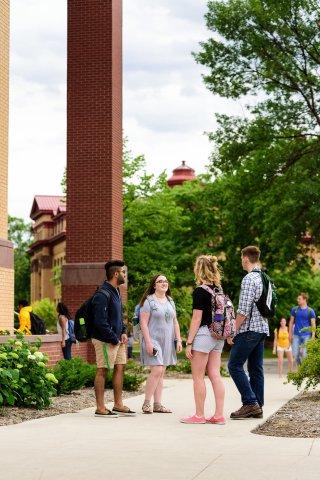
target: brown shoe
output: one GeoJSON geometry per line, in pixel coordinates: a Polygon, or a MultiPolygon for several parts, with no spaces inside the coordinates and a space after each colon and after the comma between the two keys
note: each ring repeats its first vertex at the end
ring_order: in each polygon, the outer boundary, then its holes
{"type": "Polygon", "coordinates": [[[253,404],[255,405],[243,405],[240,409],[236,411],[231,413],[230,418],[232,419],[236,419],[257,418],[263,418],[263,413],[262,408],[257,404],[253,404]]]}

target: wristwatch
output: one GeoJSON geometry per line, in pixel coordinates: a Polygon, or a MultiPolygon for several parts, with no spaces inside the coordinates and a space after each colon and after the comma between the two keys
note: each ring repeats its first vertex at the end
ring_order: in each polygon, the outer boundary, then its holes
{"type": "Polygon", "coordinates": [[[186,346],[192,346],[193,342],[186,342],[186,346]]]}

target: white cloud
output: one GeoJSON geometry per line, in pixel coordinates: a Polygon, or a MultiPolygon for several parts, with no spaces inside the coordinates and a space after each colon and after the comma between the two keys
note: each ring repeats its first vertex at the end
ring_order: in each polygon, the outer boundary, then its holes
{"type": "MultiPolygon", "coordinates": [[[[207,91],[201,80],[202,67],[196,64],[190,52],[199,50],[199,42],[209,37],[203,18],[206,9],[207,0],[124,0],[124,132],[134,153],[145,153],[149,170],[158,173],[165,168],[169,174],[183,159],[200,173],[208,162],[211,146],[203,132],[214,129],[214,112],[242,113],[241,105],[215,97],[207,91]]],[[[28,218],[34,194],[61,194],[60,183],[66,160],[66,51],[67,17],[66,0],[11,0],[11,51],[9,213],[28,218]]]]}

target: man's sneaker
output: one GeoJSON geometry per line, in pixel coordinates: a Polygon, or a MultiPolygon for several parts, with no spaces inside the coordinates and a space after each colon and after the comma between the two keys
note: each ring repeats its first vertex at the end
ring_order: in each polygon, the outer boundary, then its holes
{"type": "Polygon", "coordinates": [[[224,425],[226,424],[226,420],[225,417],[217,417],[213,416],[209,418],[206,418],[206,423],[220,425],[224,425]]]}
{"type": "Polygon", "coordinates": [[[113,412],[119,416],[124,416],[129,417],[136,416],[136,412],[131,410],[129,407],[125,406],[124,406],[120,408],[114,407],[112,411],[113,412]]]}
{"type": "Polygon", "coordinates": [[[257,404],[253,404],[255,405],[243,405],[240,409],[236,411],[231,413],[230,418],[232,419],[236,419],[256,418],[263,418],[263,413],[262,408],[257,404]]]}
{"type": "Polygon", "coordinates": [[[181,423],[190,424],[205,424],[206,422],[206,421],[205,417],[200,417],[196,415],[191,416],[185,417],[181,419],[180,420],[181,423]]]}
{"type": "Polygon", "coordinates": [[[112,418],[118,418],[119,416],[119,415],[109,410],[106,410],[102,412],[100,412],[97,410],[96,410],[94,415],[97,417],[112,418]]]}

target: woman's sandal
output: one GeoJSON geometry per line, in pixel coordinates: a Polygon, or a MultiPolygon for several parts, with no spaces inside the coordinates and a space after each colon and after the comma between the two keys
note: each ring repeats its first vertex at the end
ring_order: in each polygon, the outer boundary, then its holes
{"type": "Polygon", "coordinates": [[[151,405],[152,404],[148,401],[144,401],[142,408],[142,412],[145,414],[152,414],[153,412],[151,405]]]}
{"type": "Polygon", "coordinates": [[[159,403],[154,403],[153,413],[171,413],[173,412],[169,409],[165,407],[159,403]]]}

